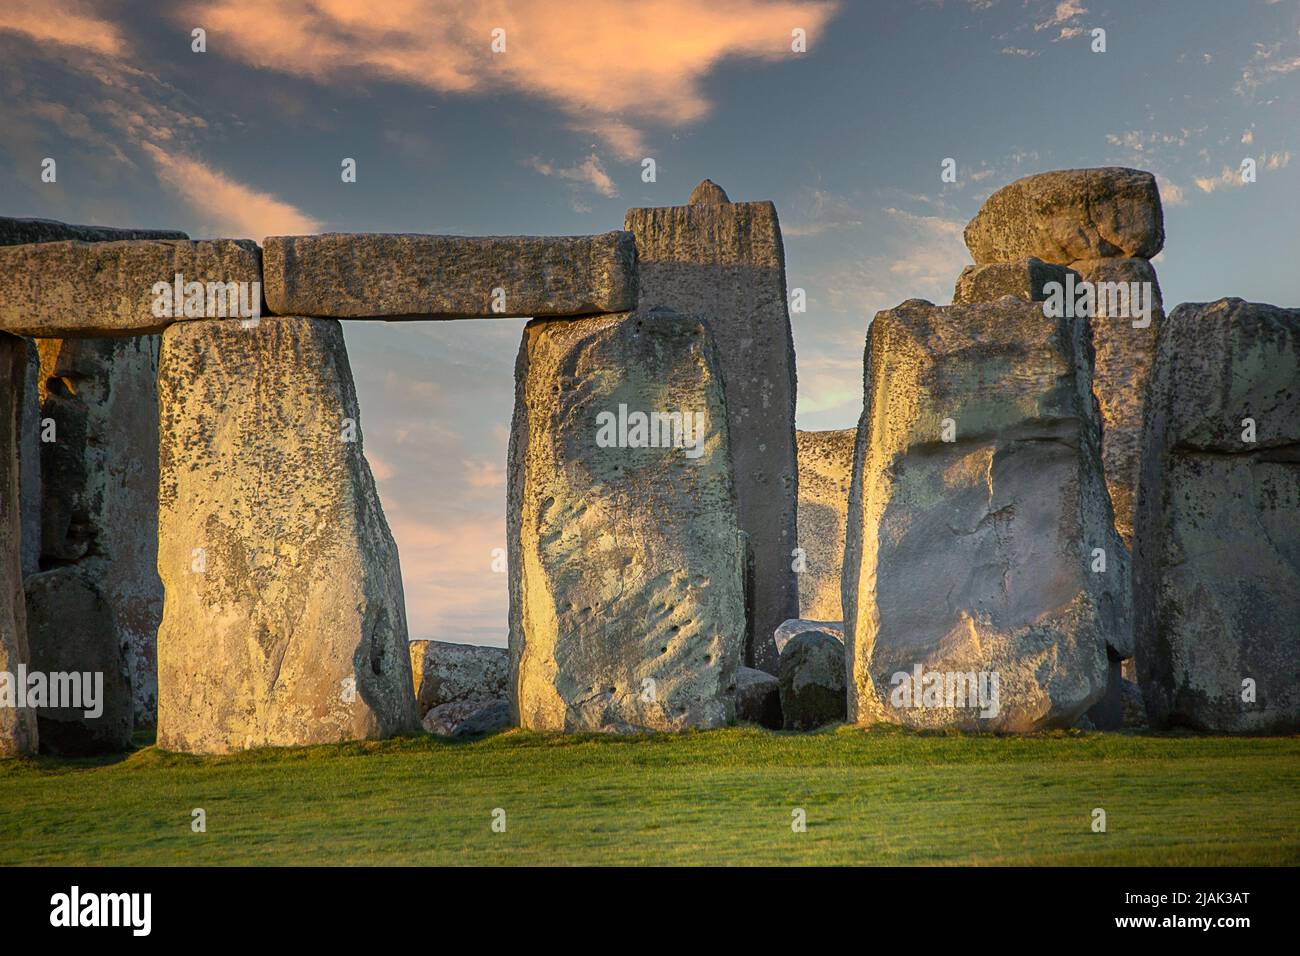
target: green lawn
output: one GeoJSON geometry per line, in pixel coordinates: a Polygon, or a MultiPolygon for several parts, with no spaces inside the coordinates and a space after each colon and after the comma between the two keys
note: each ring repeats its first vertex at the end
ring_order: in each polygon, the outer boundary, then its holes
{"type": "Polygon", "coordinates": [[[844,728],[803,736],[737,728],[714,732],[637,737],[545,736],[516,731],[474,742],[447,742],[431,737],[198,758],[143,748],[117,761],[0,761],[0,864],[1061,864],[1295,864],[1300,862],[1300,738],[1218,738],[1066,733],[1029,738],[944,735],[844,728]],[[191,832],[191,810],[206,809],[207,833],[191,832]],[[1104,807],[1108,833],[1093,833],[1091,813],[1104,807]],[[792,832],[792,809],[806,810],[807,832],[792,832]],[[492,832],[493,809],[506,810],[506,832],[492,832]]]}

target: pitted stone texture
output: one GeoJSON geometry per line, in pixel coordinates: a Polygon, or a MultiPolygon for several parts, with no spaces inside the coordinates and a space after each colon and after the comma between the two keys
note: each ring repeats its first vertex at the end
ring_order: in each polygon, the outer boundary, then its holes
{"type": "Polygon", "coordinates": [[[273,313],[351,318],[492,318],[581,315],[629,310],[637,306],[636,247],[632,237],[622,231],[598,235],[565,237],[466,237],[411,234],[334,234],[268,237],[264,242],[267,304],[273,313]]]}
{"type": "Polygon", "coordinates": [[[844,643],[844,625],[842,621],[827,621],[808,619],[791,619],[782,623],[774,633],[774,642],[778,652],[782,651],[787,643],[797,634],[816,631],[829,635],[844,643]]]}
{"type": "Polygon", "coordinates": [[[636,235],[639,260],[640,300],[643,307],[664,306],[705,317],[712,331],[722,366],[741,528],[749,535],[754,561],[751,632],[754,644],[746,649],[745,664],[774,673],[778,659],[770,636],[781,621],[798,615],[798,583],[791,565],[797,541],[797,458],[794,434],[796,388],[793,345],[787,305],[783,244],[775,208],[771,202],[725,203],[699,201],[689,206],[630,209],[624,226],[636,235]]]}
{"type": "Polygon", "coordinates": [[[1090,354],[1081,341],[1087,320],[1046,319],[1039,304],[1003,299],[996,303],[939,307],[917,299],[875,316],[865,354],[865,402],[857,439],[844,572],[845,633],[850,665],[850,720],[1019,732],[1071,725],[1105,692],[1109,642],[1131,652],[1127,558],[1113,527],[1100,466],[1098,413],[1091,392],[1090,354]],[[920,665],[925,672],[997,672],[1001,707],[995,716],[981,718],[976,708],[895,708],[890,695],[892,676],[920,665]],[[1110,555],[1105,575],[1090,572],[1091,551],[1100,546],[1110,555]],[[942,441],[947,418],[955,429],[955,442],[942,441]]]}
{"type": "Polygon", "coordinates": [[[1098,289],[1096,313],[1090,324],[1094,354],[1093,392],[1099,403],[1103,423],[1102,462],[1118,531],[1126,546],[1132,548],[1133,512],[1142,457],[1141,434],[1146,388],[1155,354],[1158,329],[1164,318],[1161,293],[1155,270],[1145,258],[1114,258],[1077,261],[1071,265],[1084,281],[1092,282],[1098,289]],[[1151,313],[1146,327],[1134,327],[1134,320],[1141,324],[1147,320],[1135,314],[1132,298],[1125,313],[1123,297],[1115,298],[1101,284],[1114,283],[1134,284],[1150,283],[1151,313]]]}
{"type": "Polygon", "coordinates": [[[415,694],[421,717],[439,705],[471,701],[482,705],[497,700],[506,700],[509,671],[509,650],[505,648],[422,640],[410,642],[410,652],[415,694]]]}
{"type": "Polygon", "coordinates": [[[1112,257],[1154,257],[1164,245],[1163,214],[1155,178],[1149,173],[1119,166],[1046,172],[1023,178],[993,193],[965,230],[965,241],[976,263],[1011,262],[1031,256],[1053,263],[1070,263],[1076,260],[1112,257]]]}
{"type": "Polygon", "coordinates": [[[1137,609],[1138,676],[1153,727],[1186,726],[1213,732],[1293,733],[1300,728],[1300,643],[1296,639],[1300,603],[1300,311],[1225,298],[1213,303],[1179,305],[1167,318],[1160,333],[1143,436],[1144,458],[1135,526],[1134,587],[1137,609]],[[1244,419],[1255,423],[1255,442],[1243,441],[1244,419]],[[1255,701],[1243,701],[1243,680],[1255,684],[1255,701]]]}
{"type": "Polygon", "coordinates": [[[53,428],[57,441],[41,443],[42,560],[47,568],[73,562],[83,577],[102,593],[124,647],[135,703],[134,723],[143,726],[155,723],[157,703],[156,636],[162,614],[163,592],[157,569],[158,410],[156,385],[159,345],[157,335],[126,338],[40,340],[39,416],[53,428]]]}
{"type": "Polygon", "coordinates": [[[799,476],[798,521],[798,546],[803,552],[804,570],[798,571],[799,615],[808,619],[842,621],[841,577],[848,498],[851,482],[855,428],[831,431],[796,431],[799,476]]]}
{"type": "Polygon", "coordinates": [[[187,282],[224,283],[261,281],[260,250],[252,241],[222,239],[209,241],[143,240],[100,242],[62,241],[0,247],[0,329],[20,335],[51,338],[91,336],[136,335],[156,332],[185,317],[155,317],[155,283],[173,284],[177,273],[187,282]]]}
{"type": "Polygon", "coordinates": [[[15,682],[20,665],[26,668],[30,661],[27,633],[22,562],[22,511],[20,503],[19,461],[18,457],[22,394],[27,376],[28,344],[20,338],[0,333],[0,758],[34,754],[38,745],[38,729],[35,710],[13,706],[18,690],[15,682]],[[6,700],[6,695],[14,695],[14,700],[6,700]]]}
{"type": "MultiPolygon", "coordinates": [[[[41,752],[68,756],[80,756],[129,750],[132,742],[134,707],[123,644],[116,629],[112,612],[100,591],[74,566],[65,566],[33,575],[25,582],[31,669],[48,675],[80,675],[84,689],[90,681],[99,681],[96,706],[46,707],[37,710],[41,752]]],[[[82,704],[89,704],[83,688],[82,704]]]]}
{"type": "Polygon", "coordinates": [[[155,239],[165,240],[172,239],[184,240],[189,238],[184,232],[171,230],[138,229],[71,224],[45,219],[0,217],[0,246],[71,240],[94,242],[155,239]]]}
{"type": "Polygon", "coordinates": [[[783,728],[783,722],[780,698],[780,678],[763,671],[743,666],[738,668],[735,680],[736,721],[755,723],[767,728],[778,730],[783,728]]]}
{"type": "Polygon", "coordinates": [[[526,325],[516,367],[516,398],[509,455],[508,528],[510,579],[511,702],[520,727],[537,730],[594,731],[676,730],[725,726],[734,716],[733,681],[744,648],[743,546],[737,520],[725,402],[714,344],[704,320],[664,311],[639,312],[569,321],[536,320],[526,325]],[[704,413],[704,434],[698,458],[677,447],[603,447],[597,443],[599,414],[617,413],[621,404],[629,412],[704,413]]]}
{"type": "Polygon", "coordinates": [[[843,722],[846,717],[846,666],[844,645],[838,638],[818,628],[795,633],[780,651],[780,701],[785,730],[810,730],[828,723],[843,722]]]}
{"type": "Polygon", "coordinates": [[[164,750],[222,752],[261,746],[284,746],[384,737],[418,728],[398,558],[362,448],[357,402],[340,325],[334,321],[274,316],[249,329],[237,319],[179,322],[164,334],[159,374],[160,458],[158,566],[167,594],[158,641],[159,697],[158,744],[164,750]]]}
{"type": "Polygon", "coordinates": [[[1029,257],[1015,262],[1002,262],[967,266],[961,274],[956,285],[953,298],[954,305],[981,302],[993,302],[1007,294],[1026,301],[1041,301],[1047,297],[1043,287],[1052,282],[1065,283],[1069,268],[1029,257]]]}

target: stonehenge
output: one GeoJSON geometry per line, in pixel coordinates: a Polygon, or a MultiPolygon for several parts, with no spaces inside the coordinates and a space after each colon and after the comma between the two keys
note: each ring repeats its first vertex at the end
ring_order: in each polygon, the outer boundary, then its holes
{"type": "Polygon", "coordinates": [[[786,289],[784,249],[775,206],[770,202],[731,202],[721,188],[707,179],[694,189],[687,206],[630,209],[624,227],[636,236],[640,303],[647,307],[663,306],[707,318],[717,345],[725,387],[740,523],[752,550],[754,584],[750,598],[749,642],[744,663],[774,674],[778,661],[771,635],[782,621],[798,615],[798,587],[792,567],[797,538],[796,508],[798,469],[794,432],[795,365],[786,289]]]}
{"type": "Polygon", "coordinates": [[[628,232],[611,232],[596,236],[558,237],[461,237],[389,234],[270,237],[264,242],[265,295],[274,314],[346,318],[371,317],[467,318],[571,316],[628,311],[637,305],[636,246],[628,232]]]}
{"type": "Polygon", "coordinates": [[[829,431],[798,431],[796,435],[799,477],[798,488],[797,542],[800,553],[795,564],[798,576],[799,617],[812,620],[843,621],[840,587],[849,491],[852,475],[855,428],[829,431]]]}
{"type": "Polygon", "coordinates": [[[1300,311],[1223,298],[1217,302],[1179,305],[1162,325],[1150,390],[1151,407],[1141,441],[1145,454],[1139,497],[1134,568],[1138,676],[1153,727],[1181,726],[1216,732],[1293,733],[1300,729],[1300,644],[1295,637],[1300,605],[1300,311]]]}
{"type": "Polygon", "coordinates": [[[193,240],[181,233],[0,218],[0,757],[121,751],[156,718],[158,747],[192,754],[378,738],[419,731],[457,738],[514,726],[530,731],[623,733],[717,728],[739,721],[796,731],[838,722],[1019,733],[1074,726],[1293,734],[1300,725],[1295,619],[1300,615],[1300,311],[1229,299],[1165,311],[1153,263],[1165,236],[1156,180],[1141,170],[1109,168],[1039,173],[995,191],[965,229],[971,257],[947,306],[914,299],[878,313],[865,334],[863,409],[856,429],[796,433],[794,360],[780,226],[772,202],[734,202],[708,179],[680,206],[629,209],[621,231],[567,237],[346,234],[193,240]],[[512,318],[523,318],[506,475],[508,649],[409,640],[399,558],[367,460],[341,322],[512,318]],[[102,681],[88,709],[30,693],[46,673],[102,681]]]}
{"type": "Polygon", "coordinates": [[[1107,676],[1107,645],[1126,629],[1127,568],[1115,533],[1100,466],[1100,421],[1091,392],[1091,362],[1080,323],[1047,318],[1037,303],[1007,300],[945,307],[914,299],[874,317],[864,356],[866,392],[855,452],[843,575],[846,651],[849,663],[849,720],[861,723],[885,722],[1021,732],[1070,725],[1104,694],[1107,676]],[[997,675],[1000,707],[978,706],[965,694],[917,704],[909,683],[924,672],[945,675],[997,675]],[[1094,548],[1111,557],[1105,574],[1089,571],[1094,548]]]}
{"type": "Polygon", "coordinates": [[[166,595],[158,639],[158,745],[166,749],[205,753],[257,747],[375,738],[412,731],[418,726],[398,557],[362,447],[359,412],[341,328],[337,320],[270,316],[251,328],[227,319],[179,322],[164,332],[158,379],[160,430],[158,567],[166,595]]]}
{"type": "Polygon", "coordinates": [[[573,320],[537,319],[526,326],[516,366],[516,398],[509,449],[507,527],[510,579],[510,703],[519,727],[536,730],[674,730],[723,726],[734,719],[734,680],[744,652],[744,556],[719,355],[706,321],[662,308],[573,320]]]}

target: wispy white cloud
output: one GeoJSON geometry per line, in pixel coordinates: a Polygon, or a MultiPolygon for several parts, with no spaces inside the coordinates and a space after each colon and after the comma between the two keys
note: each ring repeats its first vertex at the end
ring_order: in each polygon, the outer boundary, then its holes
{"type": "Polygon", "coordinates": [[[544,176],[557,178],[574,184],[585,185],[600,195],[610,199],[619,196],[618,190],[597,154],[591,154],[579,163],[567,166],[562,166],[533,157],[527,160],[526,165],[544,176]]]}

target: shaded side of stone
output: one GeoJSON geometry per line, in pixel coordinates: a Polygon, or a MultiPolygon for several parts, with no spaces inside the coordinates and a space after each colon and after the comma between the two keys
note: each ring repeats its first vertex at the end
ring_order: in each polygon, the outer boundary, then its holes
{"type": "Polygon", "coordinates": [[[841,568],[844,550],[845,526],[852,473],[853,448],[856,437],[855,428],[831,431],[796,431],[799,470],[798,543],[801,561],[794,562],[798,579],[800,616],[806,619],[840,621],[843,617],[841,595],[841,568]]]}
{"type": "Polygon", "coordinates": [[[792,565],[797,539],[798,468],[794,432],[796,389],[793,344],[787,304],[783,245],[775,207],[769,202],[750,203],[699,203],[689,206],[630,209],[624,226],[636,235],[640,277],[640,301],[643,307],[663,306],[706,317],[717,343],[725,386],[741,526],[749,536],[754,560],[754,643],[746,651],[746,664],[773,672],[778,658],[770,636],[781,621],[798,615],[798,583],[792,565]]]}

